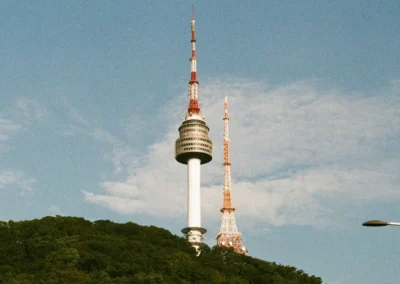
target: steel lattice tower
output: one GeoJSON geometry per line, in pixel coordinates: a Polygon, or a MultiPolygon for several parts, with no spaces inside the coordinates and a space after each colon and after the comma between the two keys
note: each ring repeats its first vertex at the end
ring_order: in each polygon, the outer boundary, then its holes
{"type": "Polygon", "coordinates": [[[228,104],[227,97],[225,97],[224,108],[224,118],[223,116],[224,124],[224,174],[223,199],[223,205],[220,210],[222,213],[222,218],[220,230],[216,238],[217,242],[217,246],[226,247],[233,247],[234,251],[238,253],[247,255],[248,251],[242,244],[241,235],[238,231],[234,215],[235,208],[232,203],[231,176],[231,165],[229,157],[229,127],[228,104]]]}
{"type": "Polygon", "coordinates": [[[188,224],[186,228],[182,229],[182,233],[186,236],[187,239],[200,254],[200,248],[203,242],[206,229],[201,227],[201,205],[200,182],[200,165],[212,161],[212,142],[208,136],[209,129],[200,113],[200,108],[198,100],[199,90],[197,78],[197,68],[195,28],[194,9],[191,24],[191,44],[192,48],[190,60],[191,64],[191,76],[189,82],[189,106],[184,120],[182,124],[179,128],[179,137],[175,143],[175,159],[182,164],[187,164],[188,172],[188,224]]]}

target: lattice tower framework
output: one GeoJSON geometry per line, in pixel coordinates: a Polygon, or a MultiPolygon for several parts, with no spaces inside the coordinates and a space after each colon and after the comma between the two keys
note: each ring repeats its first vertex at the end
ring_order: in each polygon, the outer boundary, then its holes
{"type": "Polygon", "coordinates": [[[224,108],[224,143],[223,141],[224,149],[224,174],[223,197],[223,204],[220,210],[222,214],[222,217],[220,230],[216,238],[217,242],[217,246],[226,247],[233,247],[234,251],[238,253],[247,255],[248,253],[247,249],[243,245],[241,237],[241,233],[238,231],[234,214],[235,208],[232,203],[231,175],[231,164],[229,156],[229,126],[228,103],[227,97],[225,97],[224,108]]]}

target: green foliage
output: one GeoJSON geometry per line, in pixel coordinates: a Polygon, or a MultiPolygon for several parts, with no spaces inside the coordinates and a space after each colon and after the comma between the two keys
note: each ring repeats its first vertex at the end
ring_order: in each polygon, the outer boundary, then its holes
{"type": "Polygon", "coordinates": [[[237,254],[231,249],[205,246],[201,255],[196,258],[194,250],[183,238],[172,235],[169,231],[151,226],[140,226],[133,223],[119,224],[106,220],[91,222],[82,218],[58,216],[19,222],[0,222],[0,283],[20,284],[45,283],[125,284],[132,283],[154,284],[163,283],[219,283],[254,284],[263,283],[286,284],[312,284],[323,283],[319,277],[311,276],[293,267],[280,265],[237,254]]]}

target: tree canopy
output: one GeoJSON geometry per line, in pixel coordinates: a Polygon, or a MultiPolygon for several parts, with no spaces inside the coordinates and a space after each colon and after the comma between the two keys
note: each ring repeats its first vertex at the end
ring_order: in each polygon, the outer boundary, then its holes
{"type": "Polygon", "coordinates": [[[255,284],[260,283],[293,284],[302,283],[306,284],[323,283],[319,277],[311,276],[296,268],[237,254],[231,249],[205,246],[201,255],[197,258],[193,248],[181,237],[176,236],[164,229],[151,226],[141,226],[130,222],[123,224],[102,220],[91,222],[82,218],[57,216],[18,222],[0,222],[0,283],[20,284],[41,283],[94,283],[98,284],[115,283],[141,283],[145,284],[162,283],[248,283],[255,284]]]}

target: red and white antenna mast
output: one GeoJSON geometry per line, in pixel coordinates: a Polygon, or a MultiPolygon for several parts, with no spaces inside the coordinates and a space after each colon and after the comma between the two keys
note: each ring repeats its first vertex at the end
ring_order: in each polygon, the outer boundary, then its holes
{"type": "Polygon", "coordinates": [[[192,47],[190,60],[191,62],[191,77],[189,83],[189,102],[188,113],[191,114],[195,114],[199,115],[200,113],[200,109],[198,99],[199,82],[197,80],[197,67],[196,46],[195,25],[194,10],[194,6],[192,6],[192,10],[191,31],[191,47],[192,47]]]}
{"type": "Polygon", "coordinates": [[[232,199],[231,194],[232,191],[231,186],[231,165],[229,155],[229,125],[228,104],[227,97],[225,97],[224,108],[224,118],[223,116],[224,124],[224,164],[223,162],[224,170],[223,200],[223,205],[220,210],[222,213],[221,227],[219,232],[216,238],[217,240],[217,246],[226,247],[232,247],[234,251],[238,253],[247,255],[248,251],[242,244],[241,235],[238,231],[234,215],[235,208],[232,203],[232,199]]]}

